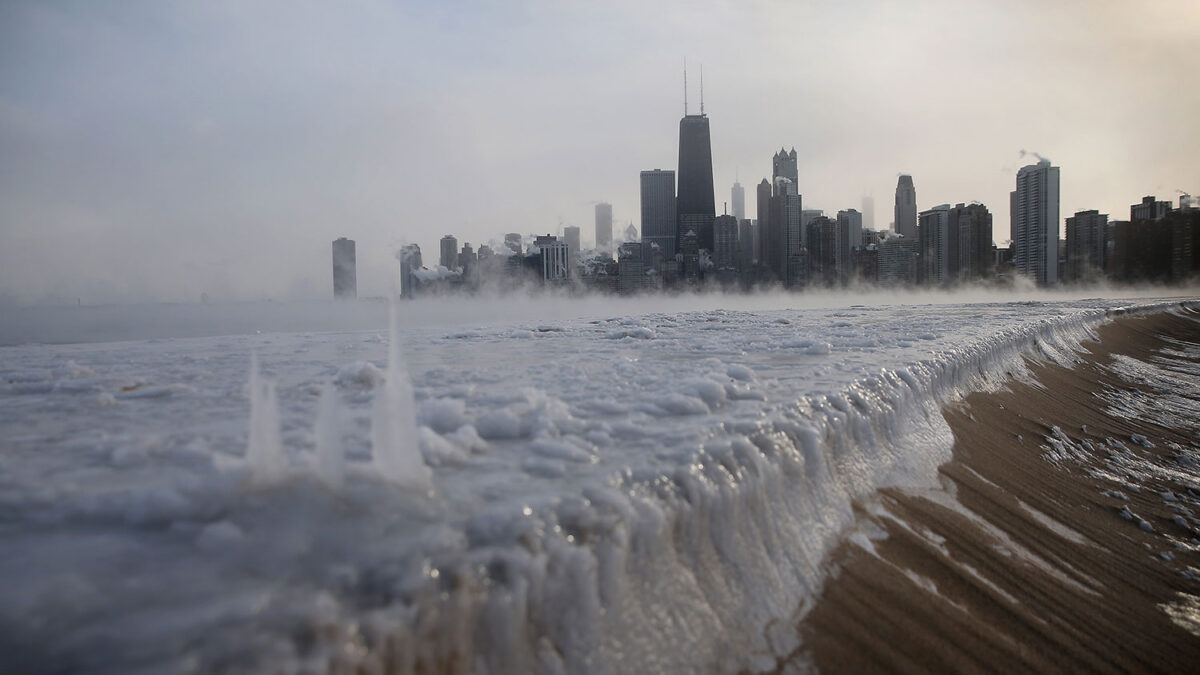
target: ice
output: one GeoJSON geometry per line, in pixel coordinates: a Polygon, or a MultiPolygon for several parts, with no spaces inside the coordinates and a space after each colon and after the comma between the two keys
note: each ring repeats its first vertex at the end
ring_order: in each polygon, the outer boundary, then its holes
{"type": "MultiPolygon", "coordinates": [[[[388,327],[330,333],[258,333],[152,341],[4,347],[0,367],[0,544],[0,648],[20,643],[26,670],[117,672],[239,671],[606,672],[737,672],[772,662],[797,648],[792,622],[824,584],[831,549],[847,536],[869,551],[880,532],[855,527],[854,505],[885,486],[933,487],[953,442],[940,407],[970,391],[1000,388],[1008,378],[1026,376],[1025,357],[1067,363],[1119,302],[1084,301],[799,308],[751,295],[718,311],[686,296],[648,313],[638,305],[579,305],[544,298],[511,308],[409,302],[388,327]],[[247,387],[246,358],[257,354],[247,387]]],[[[1040,443],[1103,458],[1123,472],[1131,444],[1072,440],[1061,428],[1040,443]]],[[[1185,495],[1173,472],[1194,459],[1189,449],[1175,449],[1159,470],[1185,495]]],[[[1135,311],[1179,306],[1178,301],[1140,302],[1135,311]]],[[[1062,537],[1075,537],[1068,523],[1044,522],[1062,537]]]]}

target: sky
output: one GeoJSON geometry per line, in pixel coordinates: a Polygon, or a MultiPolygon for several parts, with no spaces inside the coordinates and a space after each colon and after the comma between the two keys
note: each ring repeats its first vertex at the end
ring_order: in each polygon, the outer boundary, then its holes
{"type": "Polygon", "coordinates": [[[1040,154],[1061,168],[1061,217],[1092,207],[1121,220],[1144,194],[1177,201],[1179,190],[1200,195],[1200,5],[1191,0],[1089,0],[739,1],[271,2],[27,2],[0,2],[0,304],[115,303],[324,298],[332,296],[330,243],[341,235],[357,241],[359,296],[388,296],[397,289],[396,250],[408,242],[420,245],[427,264],[436,263],[439,238],[448,233],[475,246],[501,240],[504,233],[557,234],[564,225],[580,225],[585,246],[593,239],[594,203],[611,202],[617,231],[640,220],[638,175],[642,169],[675,169],[686,59],[691,113],[698,112],[701,64],[719,213],[736,177],[746,187],[748,216],[754,215],[754,185],[769,174],[771,155],[782,147],[797,149],[803,207],[835,212],[874,197],[874,226],[889,226],[898,174],[913,175],[919,208],[979,200],[993,212],[996,242],[1008,239],[1008,198],[1017,170],[1040,154]]]}

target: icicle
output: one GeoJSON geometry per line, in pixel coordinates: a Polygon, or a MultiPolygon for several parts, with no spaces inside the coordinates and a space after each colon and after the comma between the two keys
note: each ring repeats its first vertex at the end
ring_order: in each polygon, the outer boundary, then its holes
{"type": "Polygon", "coordinates": [[[250,424],[246,458],[251,474],[251,481],[258,486],[272,485],[282,482],[286,474],[286,459],[282,447],[279,411],[275,384],[261,378],[257,353],[252,351],[249,380],[250,424]]]}
{"type": "Polygon", "coordinates": [[[425,464],[419,448],[414,398],[411,383],[401,358],[396,308],[393,302],[389,315],[390,332],[388,362],[384,384],[377,389],[372,412],[372,448],[374,465],[383,477],[398,484],[427,491],[432,490],[432,472],[425,464]]]}
{"type": "Polygon", "coordinates": [[[326,382],[320,395],[314,433],[316,438],[316,468],[319,478],[332,489],[339,489],[344,485],[345,469],[345,459],[340,435],[339,412],[336,389],[332,382],[326,382]]]}

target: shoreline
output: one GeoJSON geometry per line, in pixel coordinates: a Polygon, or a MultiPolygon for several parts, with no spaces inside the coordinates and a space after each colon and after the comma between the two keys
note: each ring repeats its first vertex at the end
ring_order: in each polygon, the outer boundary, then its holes
{"type": "MultiPolygon", "coordinates": [[[[889,488],[857,506],[857,527],[830,558],[830,577],[812,609],[799,622],[804,645],[780,666],[781,672],[814,666],[824,672],[974,672],[1005,671],[1182,672],[1200,662],[1200,519],[1200,466],[1190,463],[1200,448],[1200,428],[1194,416],[1188,428],[1161,423],[1145,413],[1156,405],[1143,405],[1141,415],[1111,416],[1099,394],[1113,392],[1140,400],[1167,395],[1158,381],[1138,381],[1113,369],[1114,357],[1147,360],[1161,348],[1200,344],[1200,313],[1186,310],[1120,318],[1099,327],[1100,342],[1088,342],[1075,368],[1027,360],[1034,382],[1011,381],[1004,391],[971,394],[942,410],[954,434],[953,460],[939,468],[940,490],[889,488]]],[[[1200,394],[1181,381],[1178,393],[1195,404],[1200,394]]],[[[1200,363],[1194,351],[1176,358],[1195,367],[1200,363]]]]}

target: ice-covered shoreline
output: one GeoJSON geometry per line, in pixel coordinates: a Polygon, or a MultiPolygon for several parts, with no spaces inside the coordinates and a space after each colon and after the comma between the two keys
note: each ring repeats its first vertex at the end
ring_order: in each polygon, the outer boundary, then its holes
{"type": "Polygon", "coordinates": [[[0,542],[9,553],[0,564],[4,650],[36,668],[70,664],[93,670],[324,669],[330,664],[378,663],[399,672],[436,664],[453,670],[615,672],[634,662],[641,673],[769,668],[797,644],[793,620],[823,581],[822,562],[853,518],[852,501],[885,485],[932,482],[952,443],[939,407],[965,391],[992,388],[1024,372],[1023,353],[1069,364],[1080,343],[1114,311],[1163,311],[1174,302],[1079,301],[809,310],[715,311],[508,325],[469,330],[411,329],[401,335],[417,395],[421,450],[434,469],[432,498],[379,478],[371,460],[370,409],[380,389],[387,338],[373,333],[272,335],[54,347],[35,345],[7,348],[1,390],[0,542]],[[291,470],[283,485],[254,487],[241,456],[247,442],[246,364],[252,348],[278,388],[283,445],[291,470]],[[337,381],[342,446],[347,453],[345,485],[334,490],[318,479],[313,423],[323,383],[337,381]]]}

